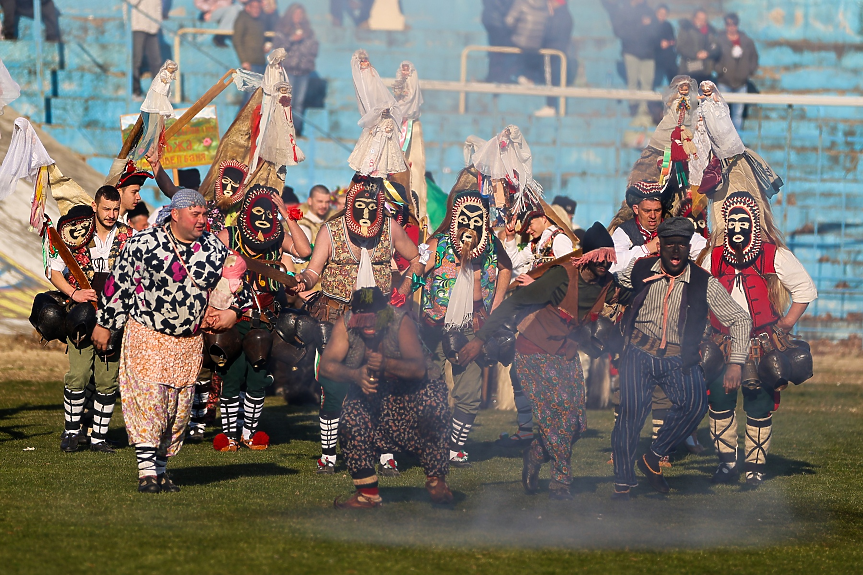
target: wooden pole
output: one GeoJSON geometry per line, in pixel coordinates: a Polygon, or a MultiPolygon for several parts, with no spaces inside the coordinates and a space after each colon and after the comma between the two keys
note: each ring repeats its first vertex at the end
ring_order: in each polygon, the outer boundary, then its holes
{"type": "Polygon", "coordinates": [[[231,77],[236,69],[231,69],[223,75],[221,79],[215,84],[202,96],[179,118],[168,128],[165,131],[164,136],[166,142],[174,136],[184,127],[206,106],[225,90],[233,82],[231,77]]]}
{"type": "Polygon", "coordinates": [[[139,116],[131,131],[123,144],[117,158],[122,159],[126,159],[131,151],[138,143],[143,133],[143,121],[140,115],[139,116]]]}

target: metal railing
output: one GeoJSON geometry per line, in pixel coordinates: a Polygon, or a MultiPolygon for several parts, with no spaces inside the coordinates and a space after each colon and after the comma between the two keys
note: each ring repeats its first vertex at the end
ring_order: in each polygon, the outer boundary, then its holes
{"type": "MultiPolygon", "coordinates": [[[[460,60],[460,84],[467,84],[467,63],[468,55],[472,52],[480,52],[510,54],[525,54],[522,49],[514,47],[469,45],[462,50],[460,60]]],[[[560,87],[565,89],[567,78],[567,57],[565,53],[559,50],[551,49],[541,49],[537,52],[543,56],[546,84],[551,86],[551,57],[556,55],[560,60],[560,87]]],[[[459,113],[464,115],[466,107],[466,96],[467,90],[462,90],[459,96],[459,113]]],[[[560,97],[559,106],[559,115],[566,115],[566,97],[560,97]]],[[[492,84],[498,86],[501,84],[492,84]]]]}
{"type": "MultiPolygon", "coordinates": [[[[182,102],[182,90],[181,75],[182,71],[181,58],[182,37],[185,35],[202,35],[225,36],[233,36],[233,31],[227,30],[203,28],[180,28],[174,33],[173,52],[175,61],[178,65],[174,87],[176,88],[173,92],[173,97],[174,103],[178,103],[182,102]]],[[[275,36],[274,32],[269,31],[264,33],[264,36],[271,38],[275,36]]]]}

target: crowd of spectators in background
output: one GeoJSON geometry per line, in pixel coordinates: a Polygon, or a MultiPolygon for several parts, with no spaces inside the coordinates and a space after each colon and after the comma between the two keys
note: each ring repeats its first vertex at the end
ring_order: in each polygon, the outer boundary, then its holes
{"type": "MultiPolygon", "coordinates": [[[[674,29],[668,19],[669,7],[661,4],[655,10],[650,8],[644,0],[602,0],[609,13],[613,30],[621,42],[627,88],[631,90],[649,90],[667,83],[675,74],[684,74],[692,77],[698,83],[707,80],[715,81],[719,90],[725,92],[745,93],[752,87],[750,79],[758,67],[758,53],[753,40],[739,29],[739,17],[733,12],[724,17],[725,28],[719,32],[712,26],[704,9],[696,9],[691,17],[680,20],[676,36],[674,29]]],[[[738,130],[742,129],[744,104],[732,104],[732,120],[738,130]]],[[[632,114],[639,114],[646,111],[646,103],[632,105],[632,114]]]]}

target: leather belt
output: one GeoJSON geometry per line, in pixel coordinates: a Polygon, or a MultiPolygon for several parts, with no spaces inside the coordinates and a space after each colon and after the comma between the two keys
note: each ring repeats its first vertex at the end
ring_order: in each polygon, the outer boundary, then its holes
{"type": "Polygon", "coordinates": [[[637,329],[633,329],[630,343],[648,353],[657,357],[671,357],[681,355],[681,347],[677,344],[666,343],[664,355],[660,350],[660,346],[661,340],[646,334],[637,329]]]}

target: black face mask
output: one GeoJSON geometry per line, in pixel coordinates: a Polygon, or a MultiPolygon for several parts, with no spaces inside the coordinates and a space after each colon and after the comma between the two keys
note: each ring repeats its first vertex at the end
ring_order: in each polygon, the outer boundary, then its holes
{"type": "Polygon", "coordinates": [[[368,190],[363,190],[355,196],[352,206],[352,215],[355,222],[361,227],[367,227],[371,228],[377,219],[377,215],[378,205],[376,196],[368,190]]]}
{"type": "Polygon", "coordinates": [[[730,210],[726,219],[726,232],[729,245],[734,248],[746,252],[750,247],[752,242],[753,228],[753,223],[751,215],[746,209],[739,207],[735,207],[730,210]]]}
{"type": "Polygon", "coordinates": [[[233,168],[225,168],[222,175],[222,194],[228,196],[232,196],[236,193],[240,186],[245,175],[239,169],[233,168]]]}
{"type": "Polygon", "coordinates": [[[476,205],[469,204],[462,207],[457,215],[458,229],[469,229],[476,233],[477,238],[482,237],[484,226],[484,214],[482,208],[476,205]]]}
{"type": "Polygon", "coordinates": [[[260,197],[253,202],[249,211],[249,227],[254,231],[260,231],[264,237],[269,236],[274,224],[273,205],[272,201],[266,197],[260,197]]]}

